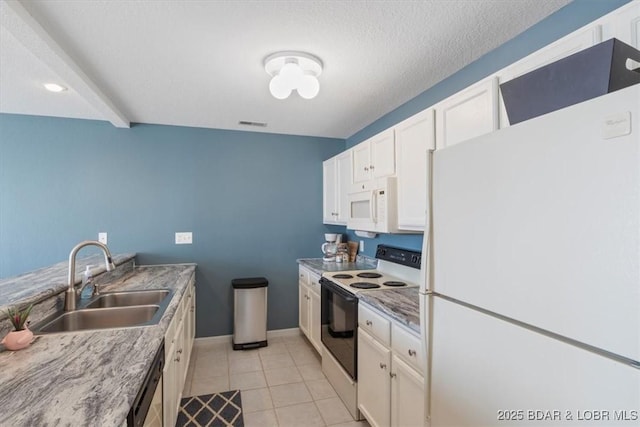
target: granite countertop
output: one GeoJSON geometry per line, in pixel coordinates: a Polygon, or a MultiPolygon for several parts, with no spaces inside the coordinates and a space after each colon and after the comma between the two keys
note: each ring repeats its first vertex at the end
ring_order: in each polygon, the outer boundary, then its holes
{"type": "Polygon", "coordinates": [[[297,260],[298,264],[309,269],[319,275],[325,272],[347,271],[352,270],[366,270],[375,269],[377,266],[377,260],[375,259],[359,255],[356,262],[339,263],[335,262],[324,262],[322,258],[305,258],[297,260]]]}
{"type": "Polygon", "coordinates": [[[30,347],[16,352],[6,351],[0,353],[0,406],[2,414],[2,422],[9,422],[11,426],[64,425],[120,426],[126,424],[126,417],[157,351],[182,296],[195,273],[196,265],[167,265],[163,266],[139,266],[105,286],[103,291],[166,288],[174,289],[174,295],[158,325],[119,329],[40,335],[30,347]]]}
{"type": "MultiPolygon", "coordinates": [[[[19,305],[24,306],[41,301],[60,293],[68,287],[68,271],[69,265],[68,261],[63,261],[54,265],[16,276],[0,280],[0,319],[6,318],[4,311],[13,306],[19,301],[19,305]]],[[[87,265],[93,265],[91,270],[94,277],[106,271],[103,254],[97,254],[90,256],[76,259],[76,267],[75,284],[81,283],[83,273],[87,265]]],[[[135,253],[112,255],[113,261],[117,266],[135,258],[135,253]]]]}
{"type": "Polygon", "coordinates": [[[356,294],[359,300],[368,304],[417,333],[420,334],[419,301],[420,296],[418,287],[413,287],[401,289],[362,291],[356,294]]]}

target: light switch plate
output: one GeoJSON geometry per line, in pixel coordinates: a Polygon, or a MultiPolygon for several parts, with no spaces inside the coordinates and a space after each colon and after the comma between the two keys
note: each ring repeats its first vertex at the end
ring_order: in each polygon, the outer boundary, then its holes
{"type": "Polygon", "coordinates": [[[103,244],[107,245],[108,240],[107,233],[108,232],[99,232],[98,235],[98,241],[103,244]]]}
{"type": "Polygon", "coordinates": [[[192,232],[176,232],[175,235],[175,244],[192,244],[192,232]]]}

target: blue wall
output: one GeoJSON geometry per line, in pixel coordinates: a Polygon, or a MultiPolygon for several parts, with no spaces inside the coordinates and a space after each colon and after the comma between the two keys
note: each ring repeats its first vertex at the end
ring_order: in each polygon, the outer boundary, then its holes
{"type": "MultiPolygon", "coordinates": [[[[401,106],[382,117],[347,139],[346,147],[349,148],[370,137],[425,109],[518,60],[629,2],[631,0],[574,0],[574,1],[508,42],[495,49],[401,106]]],[[[349,240],[365,240],[365,255],[374,256],[377,245],[381,243],[414,249],[420,249],[422,244],[422,235],[381,235],[374,239],[363,239],[356,236],[350,231],[343,228],[342,233],[347,233],[349,240]]]]}
{"type": "Polygon", "coordinates": [[[319,256],[325,228],[322,224],[322,161],[345,149],[345,140],[153,125],[135,125],[130,129],[118,129],[105,122],[2,114],[0,118],[0,277],[7,277],[65,260],[74,244],[85,239],[96,239],[99,231],[108,231],[109,246],[114,253],[137,252],[139,264],[197,262],[198,336],[213,336],[232,333],[232,293],[229,282],[233,277],[264,276],[270,280],[268,329],[297,327],[297,258],[319,256]],[[193,231],[193,245],[174,245],[175,231],[193,231]]]}

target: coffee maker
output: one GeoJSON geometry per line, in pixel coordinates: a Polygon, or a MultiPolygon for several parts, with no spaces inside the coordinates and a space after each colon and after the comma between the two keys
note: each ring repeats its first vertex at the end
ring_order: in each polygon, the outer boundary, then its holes
{"type": "Polygon", "coordinates": [[[325,262],[332,262],[336,261],[337,245],[338,234],[334,233],[325,233],[325,238],[326,242],[321,246],[322,251],[324,255],[323,260],[325,262]]]}

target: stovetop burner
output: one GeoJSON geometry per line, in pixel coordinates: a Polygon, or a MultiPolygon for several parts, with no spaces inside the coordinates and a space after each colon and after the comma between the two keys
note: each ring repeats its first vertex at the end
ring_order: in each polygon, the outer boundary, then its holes
{"type": "Polygon", "coordinates": [[[366,282],[357,282],[350,285],[351,287],[359,289],[373,289],[378,288],[381,286],[379,285],[374,283],[366,282]]]}
{"type": "Polygon", "coordinates": [[[364,272],[357,274],[358,277],[365,278],[378,278],[382,277],[382,274],[381,274],[374,272],[364,272]]]}
{"type": "Polygon", "coordinates": [[[406,286],[408,285],[404,282],[398,281],[387,281],[383,283],[385,286],[396,287],[401,287],[406,286]]]}
{"type": "Polygon", "coordinates": [[[354,277],[350,274],[339,273],[341,274],[336,274],[332,276],[333,278],[340,279],[350,279],[354,277]]]}

